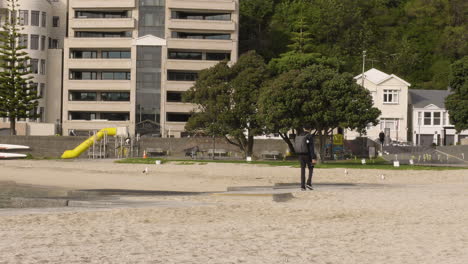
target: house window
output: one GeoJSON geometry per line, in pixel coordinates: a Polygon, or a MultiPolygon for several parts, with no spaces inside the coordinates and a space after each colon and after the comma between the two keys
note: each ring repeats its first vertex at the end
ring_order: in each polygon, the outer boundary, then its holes
{"type": "Polygon", "coordinates": [[[398,102],[398,90],[388,90],[384,89],[383,99],[383,103],[388,103],[397,104],[398,102]]]}
{"type": "Polygon", "coordinates": [[[52,21],[52,26],[55,27],[59,27],[59,20],[60,22],[59,18],[60,20],[59,16],[53,16],[52,21]]]}
{"type": "Polygon", "coordinates": [[[42,12],[42,18],[41,25],[42,27],[46,27],[46,21],[47,17],[46,12],[42,12]]]}
{"type": "Polygon", "coordinates": [[[31,25],[34,26],[39,26],[40,14],[40,12],[38,11],[31,11],[31,25]]]}
{"type": "Polygon", "coordinates": [[[437,125],[437,126],[441,125],[441,112],[434,112],[433,115],[433,125],[437,125]]]}
{"type": "Polygon", "coordinates": [[[18,46],[23,47],[27,49],[28,47],[28,36],[27,34],[23,34],[19,36],[18,46]]]}
{"type": "Polygon", "coordinates": [[[431,125],[432,113],[433,112],[424,112],[424,125],[431,125]]]}
{"type": "Polygon", "coordinates": [[[31,59],[31,72],[34,74],[38,74],[38,66],[39,60],[37,59],[31,59]]]}
{"type": "Polygon", "coordinates": [[[41,36],[40,47],[40,48],[42,51],[45,50],[46,37],[45,36],[41,36]]]}
{"type": "Polygon", "coordinates": [[[19,21],[20,19],[19,23],[22,25],[28,25],[29,18],[28,15],[29,15],[29,11],[27,10],[19,10],[19,21]]]}
{"type": "Polygon", "coordinates": [[[31,35],[31,44],[30,49],[34,50],[38,50],[39,48],[39,35],[31,35]]]}
{"type": "Polygon", "coordinates": [[[45,75],[46,73],[46,61],[42,59],[41,60],[40,74],[45,75]]]}
{"type": "Polygon", "coordinates": [[[383,131],[386,129],[384,128],[389,128],[391,130],[398,130],[398,124],[399,120],[394,118],[382,118],[380,121],[381,130],[383,131]]]}

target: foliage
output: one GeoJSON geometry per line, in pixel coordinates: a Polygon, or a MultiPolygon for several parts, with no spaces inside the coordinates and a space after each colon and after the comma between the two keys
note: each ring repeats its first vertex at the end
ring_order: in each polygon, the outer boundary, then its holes
{"type": "Polygon", "coordinates": [[[294,148],[287,135],[288,131],[293,130],[300,133],[304,127],[312,127],[320,139],[321,145],[323,145],[324,135],[328,135],[335,129],[339,127],[352,129],[356,129],[361,132],[365,132],[364,128],[370,123],[374,125],[378,123],[377,119],[381,111],[373,107],[372,99],[369,92],[355,83],[352,75],[345,73],[338,73],[336,70],[323,65],[313,65],[301,70],[293,70],[283,73],[273,80],[267,83],[262,89],[259,100],[259,119],[263,120],[267,132],[278,133],[288,145],[291,151],[294,152],[294,148]]]}
{"type": "Polygon", "coordinates": [[[459,132],[462,130],[468,129],[468,56],[465,56],[464,58],[455,62],[451,67],[450,84],[451,89],[453,89],[453,93],[449,95],[446,99],[445,105],[449,112],[450,122],[455,125],[456,130],[459,132]]]}
{"type": "MultiPolygon", "coordinates": [[[[0,117],[7,117],[10,122],[10,127],[12,135],[16,135],[16,120],[20,118],[37,118],[36,110],[38,104],[37,85],[33,84],[32,79],[29,62],[30,58],[24,50],[25,46],[20,46],[19,42],[21,26],[19,19],[15,15],[7,19],[0,34],[0,67],[2,70],[0,73],[0,117]]],[[[8,6],[11,14],[16,14],[18,5],[16,0],[8,0],[8,6]]]]}
{"type": "Polygon", "coordinates": [[[328,58],[338,58],[343,61],[342,70],[351,73],[361,72],[361,55],[363,50],[367,50],[369,67],[374,67],[386,72],[395,74],[411,83],[413,88],[430,89],[446,89],[448,84],[447,66],[467,55],[468,49],[468,27],[466,21],[468,6],[468,1],[464,0],[377,0],[365,1],[343,0],[240,0],[241,23],[240,40],[240,47],[243,51],[254,49],[269,61],[288,51],[295,50],[298,42],[308,46],[306,53],[317,53],[328,58]]]}
{"type": "Polygon", "coordinates": [[[252,51],[241,56],[236,64],[231,67],[228,66],[226,62],[222,62],[211,68],[201,71],[199,77],[194,85],[185,95],[185,100],[198,105],[199,109],[192,116],[186,125],[186,130],[191,132],[202,131],[208,134],[222,136],[230,143],[238,147],[244,152],[246,156],[251,156],[254,142],[254,136],[259,135],[263,133],[263,129],[257,121],[257,100],[261,86],[268,75],[267,69],[262,57],[252,51]]]}

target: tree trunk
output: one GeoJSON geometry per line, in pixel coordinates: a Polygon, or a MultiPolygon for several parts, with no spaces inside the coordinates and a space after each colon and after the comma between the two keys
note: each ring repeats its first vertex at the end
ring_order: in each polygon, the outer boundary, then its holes
{"type": "Polygon", "coordinates": [[[293,145],[291,141],[287,135],[288,134],[283,134],[279,132],[278,132],[280,136],[286,144],[287,144],[290,151],[290,153],[295,153],[295,150],[293,145]]]}
{"type": "Polygon", "coordinates": [[[16,119],[14,118],[10,118],[10,135],[15,136],[16,134],[16,119]]]}
{"type": "Polygon", "coordinates": [[[253,153],[254,139],[254,137],[249,135],[248,138],[247,146],[246,157],[252,157],[253,153]]]}

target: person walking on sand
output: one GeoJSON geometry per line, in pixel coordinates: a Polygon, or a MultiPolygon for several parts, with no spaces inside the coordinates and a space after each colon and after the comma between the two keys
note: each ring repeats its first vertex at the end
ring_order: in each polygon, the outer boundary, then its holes
{"type": "Polygon", "coordinates": [[[313,190],[312,183],[313,170],[316,163],[316,155],[314,149],[314,136],[310,134],[310,129],[306,128],[304,132],[296,136],[294,144],[294,148],[299,160],[301,168],[301,190],[304,191],[308,190],[313,190]],[[308,177],[306,183],[305,176],[305,171],[306,165],[308,168],[308,177]]]}

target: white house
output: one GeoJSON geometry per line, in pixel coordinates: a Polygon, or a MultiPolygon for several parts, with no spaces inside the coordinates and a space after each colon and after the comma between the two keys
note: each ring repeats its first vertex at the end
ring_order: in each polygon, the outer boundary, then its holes
{"type": "Polygon", "coordinates": [[[412,140],[415,145],[431,145],[434,143],[438,145],[453,145],[459,142],[463,138],[468,137],[468,130],[465,130],[458,134],[456,132],[453,125],[450,124],[448,111],[445,108],[445,98],[451,93],[447,90],[410,90],[411,121],[412,140]]]}
{"type": "MultiPolygon", "coordinates": [[[[362,73],[354,78],[358,84],[363,86],[370,91],[374,102],[374,107],[380,109],[382,113],[379,118],[380,122],[378,126],[369,126],[367,129],[367,135],[370,139],[377,140],[381,131],[386,131],[391,140],[404,142],[408,141],[408,88],[411,84],[393,74],[390,75],[373,68],[364,73],[364,79],[362,73]]],[[[348,139],[353,139],[358,136],[358,133],[354,131],[346,131],[345,138],[348,139]]]]}

